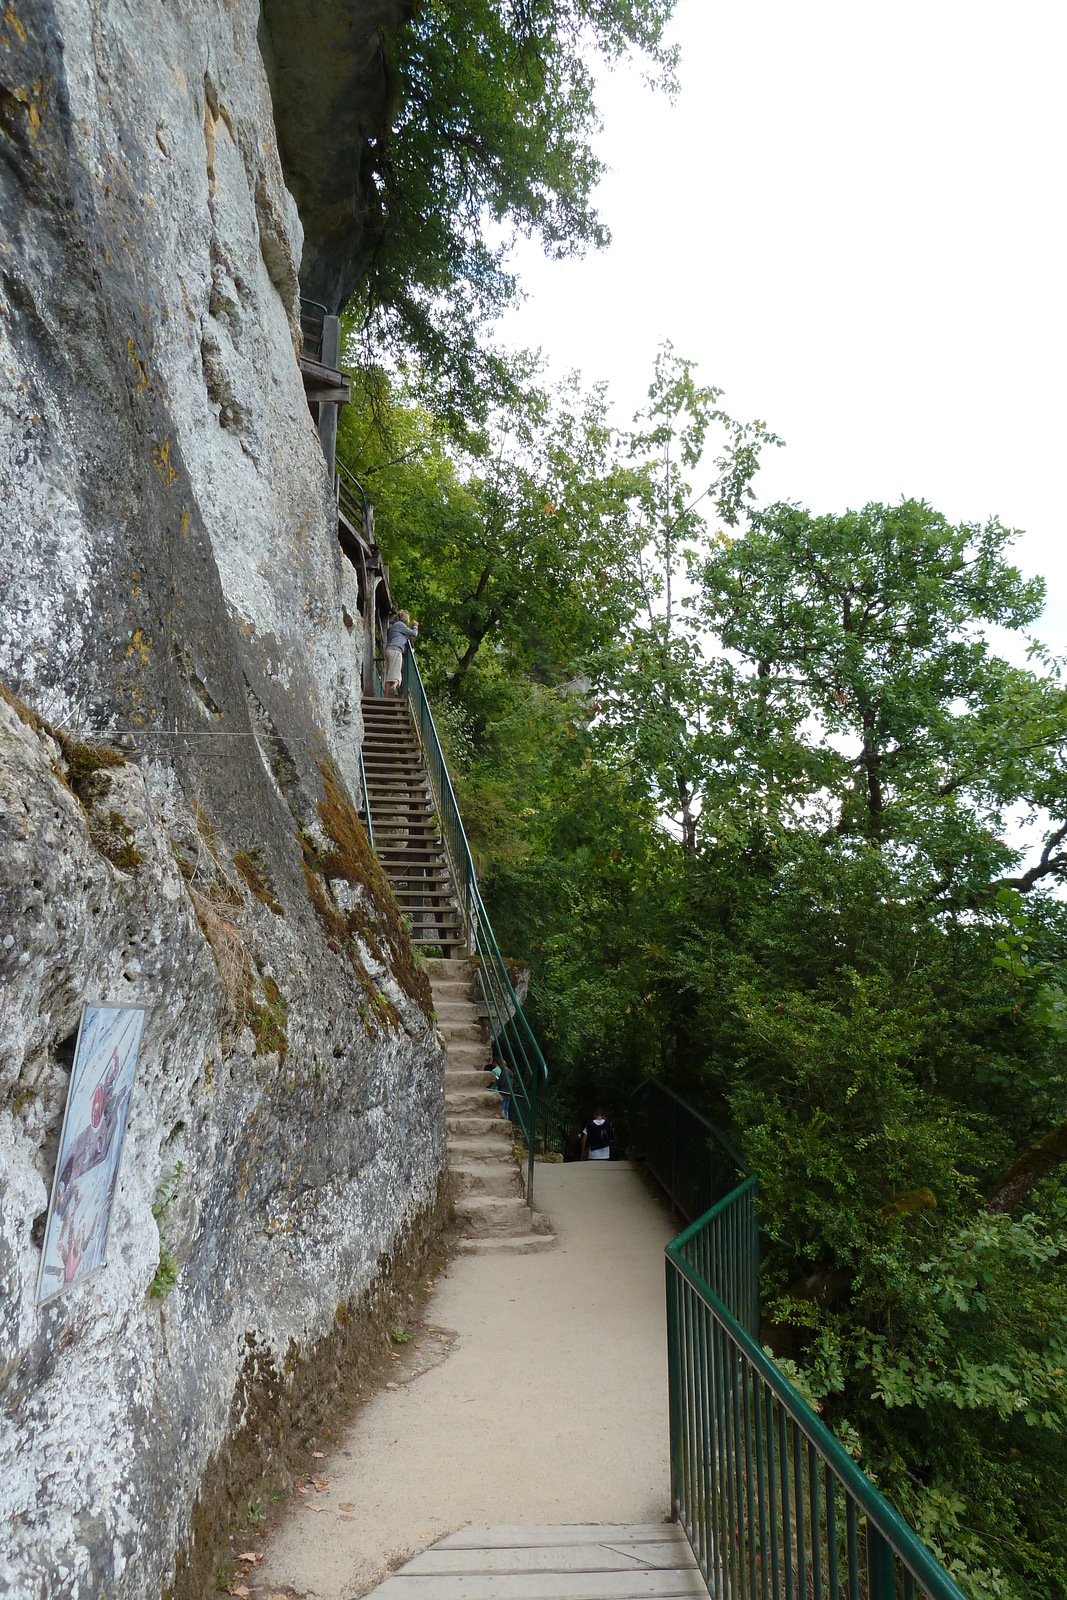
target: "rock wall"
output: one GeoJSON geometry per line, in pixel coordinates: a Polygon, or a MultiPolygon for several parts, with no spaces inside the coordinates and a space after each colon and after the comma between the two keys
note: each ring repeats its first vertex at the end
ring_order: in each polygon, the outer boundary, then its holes
{"type": "Polygon", "coordinates": [[[198,1484],[224,1451],[251,1362],[284,1385],[371,1293],[384,1267],[436,1210],[443,1163],[443,1065],[424,978],[357,818],[360,628],[352,578],[339,555],[329,486],[296,361],[301,220],[283,179],[254,0],[13,0],[0,19],[0,1156],[0,1589],[19,1596],[155,1595],[169,1580],[192,1527],[198,1484]],[[141,1001],[149,1006],[105,1271],[40,1309],[34,1304],[41,1236],[83,999],[141,1001]],[[163,1248],[179,1268],[172,1289],[157,1274],[163,1248]]]}
{"type": "Polygon", "coordinates": [[[286,179],[297,201],[305,233],[300,275],[305,294],[337,312],[348,301],[379,240],[383,219],[373,171],[376,141],[387,131],[400,99],[398,84],[385,38],[416,10],[415,0],[263,0],[259,37],[272,87],[280,150],[286,179]]]}

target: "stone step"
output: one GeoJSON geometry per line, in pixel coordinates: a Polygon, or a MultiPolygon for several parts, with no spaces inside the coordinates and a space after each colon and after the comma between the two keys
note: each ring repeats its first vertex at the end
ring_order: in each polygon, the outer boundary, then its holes
{"type": "Polygon", "coordinates": [[[466,1070],[485,1068],[491,1057],[491,1049],[488,1043],[477,1044],[464,1042],[455,1042],[447,1053],[450,1064],[455,1068],[466,1070]]]}
{"type": "Polygon", "coordinates": [[[457,1195],[477,1194],[503,1197],[522,1196],[522,1181],[514,1161],[492,1160],[476,1161],[467,1159],[449,1164],[449,1170],[457,1195]]]}
{"type": "Polygon", "coordinates": [[[457,1253],[479,1255],[526,1255],[551,1250],[557,1242],[553,1233],[531,1233],[516,1236],[502,1235],[487,1235],[460,1237],[456,1243],[457,1253]]]}
{"type": "Polygon", "coordinates": [[[446,1093],[451,1089],[474,1089],[483,1088],[489,1080],[487,1072],[483,1069],[466,1070],[462,1069],[449,1069],[447,1065],[444,1073],[446,1093]]]}
{"type": "Polygon", "coordinates": [[[437,1025],[446,1043],[446,1048],[452,1044],[480,1044],[485,1042],[480,1024],[476,1021],[469,1023],[460,1023],[441,1018],[439,1011],[437,1017],[437,1025]]]}
{"type": "Polygon", "coordinates": [[[446,1110],[446,1117],[452,1117],[482,1114],[492,1117],[503,1118],[502,1099],[497,1089],[473,1089],[451,1090],[446,1086],[445,1098],[446,1110]]]}
{"type": "Polygon", "coordinates": [[[454,1207],[458,1223],[464,1232],[475,1235],[505,1233],[513,1236],[527,1234],[534,1231],[533,1216],[523,1197],[516,1195],[501,1196],[488,1194],[467,1193],[456,1197],[454,1207]]]}
{"type": "Polygon", "coordinates": [[[514,1141],[509,1124],[500,1119],[489,1125],[491,1131],[472,1136],[468,1135],[450,1136],[448,1140],[448,1157],[464,1165],[479,1163],[494,1164],[506,1160],[513,1161],[514,1141]]]}
{"type": "Polygon", "coordinates": [[[474,1113],[452,1115],[446,1112],[446,1131],[449,1135],[466,1136],[475,1136],[493,1130],[497,1124],[503,1125],[504,1119],[500,1115],[492,1117],[487,1115],[474,1113]]]}

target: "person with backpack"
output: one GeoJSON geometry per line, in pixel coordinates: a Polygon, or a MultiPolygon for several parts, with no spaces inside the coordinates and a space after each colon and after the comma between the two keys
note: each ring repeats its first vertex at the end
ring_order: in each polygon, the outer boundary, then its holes
{"type": "Polygon", "coordinates": [[[613,1126],[601,1109],[596,1109],[592,1117],[582,1130],[581,1147],[581,1156],[583,1160],[610,1160],[611,1148],[615,1138],[613,1126]]]}

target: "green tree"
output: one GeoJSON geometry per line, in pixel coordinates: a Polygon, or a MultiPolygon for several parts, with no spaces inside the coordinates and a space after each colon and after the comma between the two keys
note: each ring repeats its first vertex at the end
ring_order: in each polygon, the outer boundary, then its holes
{"type": "Polygon", "coordinates": [[[392,132],[374,144],[368,157],[378,200],[377,243],[356,301],[369,349],[417,352],[433,379],[438,404],[464,420],[481,413],[483,400],[507,386],[507,369],[483,346],[485,327],[518,292],[507,254],[515,233],[539,238],[552,255],[563,256],[607,243],[608,234],[591,201],[604,166],[590,144],[600,125],[595,102],[594,62],[616,63],[633,50],[643,56],[657,81],[672,90],[676,52],[663,41],[675,0],[434,0],[421,0],[411,21],[388,39],[401,99],[392,132]]]}
{"type": "Polygon", "coordinates": [[[737,742],[759,759],[746,781],[778,804],[777,816],[816,811],[840,837],[860,837],[894,848],[926,869],[930,894],[964,905],[1002,882],[1025,888],[1067,873],[1067,794],[1061,780],[1067,735],[1067,700],[1055,662],[1039,673],[1015,668],[994,653],[986,633],[990,624],[1018,632],[1033,622],[1043,609],[1043,581],[1025,579],[1004,557],[1014,535],[998,523],[954,526],[922,502],[906,501],[838,516],[818,517],[784,504],[756,512],[744,537],[723,541],[701,564],[700,619],[722,648],[717,674],[728,716],[721,745],[727,767],[737,742]],[[1021,805],[1045,812],[1048,821],[1041,858],[1016,879],[1006,875],[1020,853],[1007,837],[1010,808],[1021,805]]]}
{"type": "Polygon", "coordinates": [[[583,393],[576,377],[547,388],[534,358],[521,354],[509,359],[508,403],[492,406],[479,430],[455,430],[378,370],[365,373],[340,430],[339,452],[375,500],[378,531],[392,562],[393,588],[423,621],[424,651],[433,681],[458,700],[476,662],[494,669],[552,684],[574,676],[580,662],[628,626],[633,606],[629,573],[634,547],[625,473],[620,468],[602,386],[583,393]]]}

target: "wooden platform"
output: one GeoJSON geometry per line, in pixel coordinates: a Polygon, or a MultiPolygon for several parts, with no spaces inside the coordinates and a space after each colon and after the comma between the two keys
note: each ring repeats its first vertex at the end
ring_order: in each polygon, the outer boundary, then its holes
{"type": "Polygon", "coordinates": [[[670,1597],[708,1597],[708,1593],[683,1531],[674,1524],[631,1525],[470,1526],[443,1539],[410,1562],[372,1592],[374,1600],[666,1600],[670,1597]]]}

